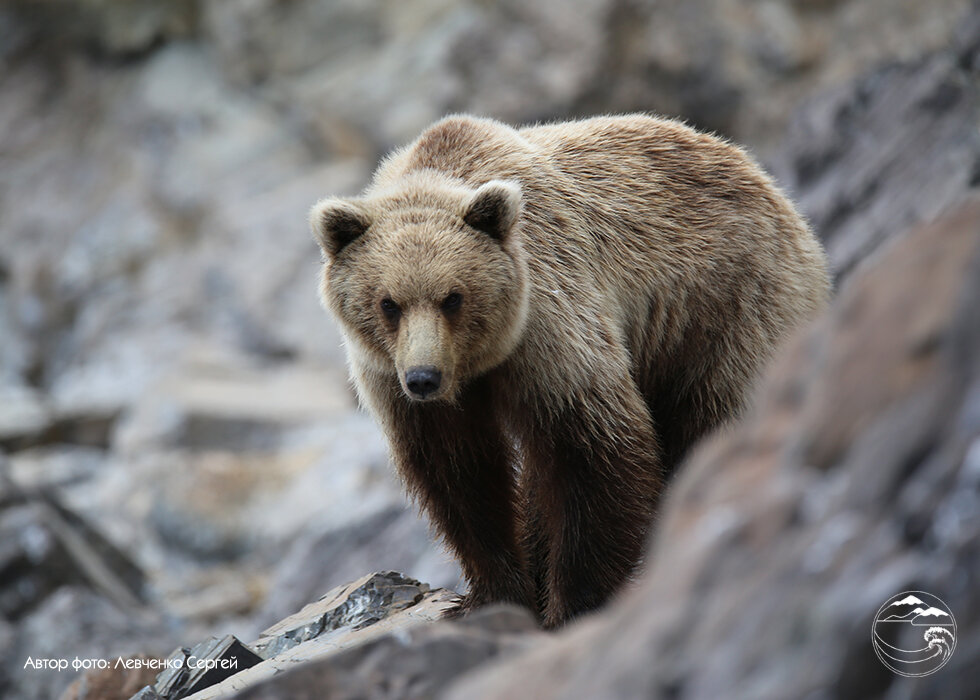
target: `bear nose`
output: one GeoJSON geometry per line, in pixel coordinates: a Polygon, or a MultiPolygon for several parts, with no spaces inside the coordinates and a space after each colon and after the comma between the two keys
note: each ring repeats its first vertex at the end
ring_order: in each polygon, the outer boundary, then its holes
{"type": "Polygon", "coordinates": [[[408,389],[412,394],[418,398],[425,398],[434,392],[439,388],[443,374],[436,367],[430,366],[425,367],[415,367],[408,370],[405,376],[405,382],[408,389]]]}

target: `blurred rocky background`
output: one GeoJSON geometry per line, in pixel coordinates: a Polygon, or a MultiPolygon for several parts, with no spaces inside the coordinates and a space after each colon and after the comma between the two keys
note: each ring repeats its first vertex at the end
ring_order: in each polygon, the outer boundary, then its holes
{"type": "MultiPolygon", "coordinates": [[[[376,570],[396,569],[435,587],[460,588],[459,573],[406,502],[389,470],[382,438],[369,417],[356,411],[337,331],[315,299],[319,256],[306,229],[305,211],[321,195],[351,193],[363,186],[379,157],[449,111],[471,111],[516,123],[640,109],[674,115],[748,145],[795,197],[828,247],[848,318],[863,318],[860,290],[906,284],[926,296],[938,275],[962,295],[978,293],[974,278],[949,262],[921,271],[882,261],[906,237],[925,251],[950,245],[943,234],[906,234],[961,204],[980,181],[980,7],[969,0],[578,0],[563,2],[415,0],[75,0],[13,0],[0,5],[0,696],[54,698],[75,678],[71,672],[24,670],[25,658],[97,658],[120,654],[168,655],[177,645],[231,633],[247,640],[328,590],[376,570]]],[[[827,571],[843,547],[857,568],[847,585],[858,589],[878,568],[959,572],[952,608],[976,587],[976,570],[956,569],[967,546],[948,532],[976,533],[975,439],[980,406],[946,385],[974,381],[973,370],[936,370],[947,382],[922,415],[929,440],[881,460],[898,471],[858,478],[873,453],[847,450],[892,434],[869,419],[885,409],[858,400],[899,377],[887,404],[917,387],[905,365],[863,367],[877,351],[859,325],[829,322],[803,356],[838,357],[848,360],[814,381],[828,386],[804,416],[778,410],[754,430],[796,430],[776,473],[773,499],[785,506],[782,477],[815,491],[794,522],[816,541],[811,559],[795,559],[796,535],[787,528],[780,563],[750,581],[792,621],[794,571],[827,571]],[[909,534],[901,548],[866,550],[847,544],[897,518],[885,505],[901,501],[909,534]],[[944,497],[955,505],[940,525],[928,518],[944,497]],[[836,391],[833,379],[846,373],[861,392],[836,391]],[[817,418],[839,410],[847,425],[830,428],[817,418]],[[905,550],[918,547],[943,555],[916,559],[905,550]],[[843,495],[857,484],[869,489],[851,502],[843,495]]],[[[709,697],[801,638],[791,629],[761,640],[755,657],[722,611],[689,634],[735,648],[676,645],[670,657],[662,633],[681,639],[682,625],[622,637],[675,665],[638,664],[658,676],[622,686],[677,697],[709,697]],[[692,668],[699,648],[732,672],[699,677],[692,668]]],[[[658,541],[658,556],[694,571],[688,592],[672,590],[654,569],[647,590],[689,611],[724,590],[723,574],[742,571],[732,558],[698,559],[716,541],[704,534],[754,513],[751,464],[697,508],[686,505],[696,487],[679,485],[666,522],[703,522],[703,549],[658,541]]],[[[843,678],[855,698],[890,692],[872,656],[848,666],[838,656],[802,675],[752,679],[758,690],[804,686],[816,693],[843,678]]],[[[919,313],[946,331],[896,341],[924,364],[968,319],[947,296],[919,313]]],[[[775,520],[744,530],[751,550],[777,552],[782,525],[775,520]]],[[[885,598],[916,577],[902,573],[868,590],[885,598]]],[[[886,307],[875,331],[908,322],[902,308],[886,307]]],[[[955,341],[967,358],[949,367],[977,367],[970,338],[955,341]]],[[[853,633],[829,612],[820,633],[853,633]]],[[[720,452],[710,470],[746,458],[720,452]]],[[[586,687],[615,697],[597,673],[586,687]]],[[[641,597],[615,619],[638,619],[641,597]]],[[[980,612],[961,602],[965,628],[980,612]]],[[[790,397],[809,397],[808,390],[786,382],[790,397]]],[[[540,662],[539,677],[557,673],[555,662],[540,662]]],[[[595,657],[581,668],[611,667],[611,660],[595,657]]],[[[938,590],[944,578],[934,572],[921,579],[938,590]]],[[[711,482],[695,464],[690,483],[711,482]]]]}

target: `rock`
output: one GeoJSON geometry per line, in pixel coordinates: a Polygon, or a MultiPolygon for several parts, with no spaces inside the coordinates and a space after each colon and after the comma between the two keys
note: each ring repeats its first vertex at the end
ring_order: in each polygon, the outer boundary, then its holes
{"type": "MultiPolygon", "coordinates": [[[[38,387],[51,410],[65,415],[117,415],[157,382],[168,378],[198,345],[218,345],[227,354],[268,364],[289,361],[298,355],[339,369],[342,363],[339,336],[319,308],[314,287],[318,255],[304,219],[306,209],[325,189],[344,191],[361,185],[371,166],[363,161],[313,162],[300,134],[285,127],[273,107],[250,99],[226,84],[204,51],[186,43],[164,47],[128,72],[72,57],[53,57],[51,65],[19,59],[0,81],[0,93],[18,96],[0,100],[0,128],[14,136],[4,142],[2,157],[25,164],[20,174],[0,182],[0,219],[4,252],[0,268],[0,329],[9,325],[11,342],[0,353],[0,377],[14,385],[38,387]],[[43,104],[44,85],[57,85],[50,105],[43,104]],[[287,246],[269,231],[290,230],[287,246]],[[52,158],[62,164],[52,170],[43,164],[52,158]]],[[[342,379],[339,392],[350,395],[342,379]]]]}
{"type": "Polygon", "coordinates": [[[109,660],[112,664],[120,656],[126,657],[139,653],[155,658],[160,657],[175,645],[176,629],[147,613],[137,614],[117,608],[104,597],[84,588],[69,585],[56,591],[18,624],[8,651],[0,662],[0,691],[7,697],[42,700],[56,698],[82,673],[70,667],[76,657],[83,660],[109,660]],[[26,668],[25,664],[28,659],[65,659],[69,665],[67,670],[26,668]]]}
{"type": "MultiPolygon", "coordinates": [[[[786,122],[806,96],[851,80],[894,60],[917,60],[924,54],[944,47],[969,6],[971,0],[942,0],[927,7],[913,0],[871,0],[866,2],[808,1],[795,2],[728,0],[711,0],[699,3],[670,0],[632,10],[642,18],[639,22],[626,10],[620,19],[626,37],[635,36],[633,51],[624,51],[627,68],[616,67],[633,79],[626,81],[605,81],[606,90],[625,98],[631,92],[645,97],[654,109],[688,116],[708,128],[719,130],[751,145],[767,157],[781,148],[786,122]],[[909,21],[920,30],[910,34],[909,21]],[[638,87],[633,75],[647,83],[638,87]]],[[[641,102],[632,108],[649,108],[641,102]]]]}
{"type": "Polygon", "coordinates": [[[241,80],[262,82],[274,77],[299,73],[319,65],[344,61],[352,53],[362,52],[382,42],[385,19],[379,0],[356,2],[349,0],[329,3],[299,2],[283,5],[270,0],[259,0],[251,3],[203,3],[205,24],[229,71],[241,80]]]}
{"type": "Polygon", "coordinates": [[[156,663],[163,660],[141,654],[124,658],[122,663],[117,665],[117,660],[113,660],[111,668],[100,670],[87,671],[78,678],[63,692],[58,700],[127,700],[148,683],[152,683],[158,673],[156,663]]]}
{"type": "MultiPolygon", "coordinates": [[[[146,517],[164,543],[204,561],[227,561],[251,552],[275,562],[304,534],[321,533],[352,523],[404,500],[389,468],[384,444],[373,421],[366,415],[348,412],[318,426],[306,423],[290,428],[280,423],[259,423],[239,434],[247,439],[220,449],[211,448],[192,450],[185,447],[158,451],[134,460],[147,481],[136,488],[145,498],[146,517]],[[254,446],[265,439],[269,443],[262,449],[247,449],[254,446]]],[[[209,440],[221,439],[223,431],[216,422],[205,434],[209,440]]],[[[248,423],[224,424],[231,429],[241,429],[248,423]]]]}
{"type": "Polygon", "coordinates": [[[25,386],[0,387],[0,448],[13,452],[23,451],[40,445],[65,444],[89,447],[106,447],[119,412],[113,408],[102,410],[96,408],[76,412],[54,410],[37,391],[25,386]]]}
{"type": "MultiPolygon", "coordinates": [[[[478,611],[459,622],[445,622],[407,627],[337,652],[266,680],[232,695],[239,700],[270,700],[287,697],[299,700],[328,697],[340,700],[370,697],[395,697],[410,700],[433,697],[458,677],[485,663],[524,652],[535,645],[544,634],[538,630],[532,615],[526,610],[512,606],[498,605],[478,611]]],[[[530,697],[522,693],[513,697],[530,697]]]]}
{"type": "Polygon", "coordinates": [[[161,42],[187,36],[193,32],[196,24],[197,9],[195,0],[138,0],[121,4],[99,0],[83,0],[63,6],[38,6],[32,3],[20,1],[9,3],[1,16],[0,26],[8,22],[14,41],[6,51],[0,51],[0,58],[6,53],[40,44],[47,50],[68,50],[80,48],[100,55],[125,58],[136,56],[151,50],[161,42]]]}
{"type": "MultiPolygon", "coordinates": [[[[96,476],[105,463],[105,451],[96,447],[82,447],[78,445],[67,444],[31,448],[19,451],[11,455],[6,461],[7,476],[21,490],[31,492],[51,492],[60,493],[59,489],[69,489],[74,485],[88,481],[96,476]]],[[[5,462],[0,459],[0,466],[5,462]]]]}
{"type": "Polygon", "coordinates": [[[705,128],[721,131],[771,153],[787,120],[804,95],[858,76],[884,61],[914,58],[944,45],[970,0],[936,0],[927,7],[915,0],[867,0],[863,2],[791,3],[732,0],[662,0],[654,4],[600,0],[577,0],[570,10],[567,2],[448,3],[443,0],[416,0],[382,11],[379,3],[257,3],[209,6],[205,22],[227,70],[241,80],[260,84],[325,153],[345,152],[351,143],[374,145],[381,150],[408,141],[435,118],[454,111],[472,111],[516,123],[586,114],[643,110],[680,115],[705,128]],[[321,39],[306,46],[305,31],[321,39]],[[282,30],[266,32],[267,23],[282,30]]]}
{"type": "Polygon", "coordinates": [[[912,226],[932,219],[941,212],[963,200],[980,184],[980,93],[980,7],[966,17],[951,44],[919,61],[889,64],[851,83],[809,99],[792,122],[787,139],[775,164],[776,175],[793,191],[827,248],[833,270],[839,282],[845,280],[857,264],[871,256],[888,237],[902,234],[912,226]]]}
{"type": "Polygon", "coordinates": [[[339,369],[294,363],[276,368],[259,367],[243,362],[240,356],[209,356],[203,348],[198,356],[189,356],[169,375],[147,388],[118,426],[113,436],[115,448],[126,455],[135,455],[146,450],[178,447],[196,451],[227,450],[238,452],[274,452],[289,442],[289,432],[319,422],[327,422],[348,416],[354,408],[353,397],[348,389],[346,376],[339,369]]]}
{"type": "Polygon", "coordinates": [[[257,617],[267,625],[280,619],[316,596],[318,592],[357,577],[360,572],[381,566],[399,570],[408,570],[440,587],[456,589],[463,583],[458,565],[447,553],[438,552],[433,546],[430,531],[412,510],[400,505],[394,505],[346,527],[319,532],[305,533],[289,547],[269,584],[269,593],[257,617]]]}
{"type": "Polygon", "coordinates": [[[13,621],[28,613],[43,602],[46,597],[61,586],[72,583],[82,584],[84,579],[76,568],[64,565],[65,553],[44,522],[43,514],[39,508],[15,507],[5,509],[0,514],[0,576],[0,611],[5,619],[13,621]]]}
{"type": "Polygon", "coordinates": [[[9,507],[0,510],[0,531],[4,547],[0,551],[0,571],[3,583],[0,587],[0,611],[9,619],[20,619],[29,613],[57,588],[67,585],[87,585],[123,609],[135,611],[145,602],[144,594],[145,578],[143,572],[130,558],[82,517],[63,504],[53,494],[44,492],[24,492],[8,479],[4,479],[2,494],[9,507]]]}
{"type": "MultiPolygon", "coordinates": [[[[30,313],[28,309],[18,309],[7,288],[10,273],[5,260],[6,255],[0,251],[0,336],[5,340],[0,346],[0,383],[3,387],[4,394],[20,394],[11,399],[16,402],[25,400],[24,394],[28,391],[24,385],[23,379],[29,375],[33,363],[32,348],[22,326],[21,317],[30,313]]],[[[10,415],[5,408],[0,420],[0,430],[6,430],[10,415]]]]}
{"type": "Polygon", "coordinates": [[[0,445],[8,447],[29,437],[41,434],[50,423],[49,413],[37,392],[23,386],[0,386],[0,445]]]}
{"type": "MultiPolygon", "coordinates": [[[[156,591],[160,599],[159,604],[170,614],[179,619],[195,623],[194,629],[207,633],[213,630],[240,629],[244,626],[234,620],[238,616],[252,615],[268,591],[267,575],[261,570],[232,561],[228,563],[211,566],[185,574],[180,585],[167,581],[161,582],[156,591]],[[216,621],[221,621],[221,626],[216,626],[216,621]]],[[[252,629],[256,625],[247,625],[245,629],[252,629]]]]}
{"type": "Polygon", "coordinates": [[[153,688],[153,695],[162,698],[179,698],[194,694],[221,682],[241,671],[261,663],[262,658],[232,635],[228,635],[220,639],[212,638],[200,643],[189,649],[184,648],[176,650],[168,659],[170,667],[159,675],[153,688]]]}
{"type": "MultiPolygon", "coordinates": [[[[191,649],[178,649],[170,658],[175,662],[158,677],[152,688],[144,688],[133,700],[174,700],[185,697],[200,700],[227,696],[231,692],[252,687],[276,675],[274,685],[279,686],[282,671],[326,657],[336,658],[345,650],[363,646],[373,639],[408,634],[411,629],[423,622],[437,620],[458,597],[445,589],[431,590],[428,585],[390,571],[366,575],[351,583],[335,588],[313,603],[265,630],[253,644],[245,645],[233,637],[209,640],[191,649]],[[215,668],[206,673],[193,667],[200,662],[188,663],[193,659],[211,659],[215,668]]],[[[280,697],[289,695],[284,688],[280,697]]],[[[530,618],[525,616],[524,629],[530,618]]]]}
{"type": "Polygon", "coordinates": [[[345,586],[341,586],[326,594],[318,602],[310,604],[264,631],[254,646],[264,658],[270,659],[305,642],[337,630],[356,631],[372,625],[396,613],[420,603],[429,591],[429,586],[394,572],[383,572],[365,576],[345,586]]]}
{"type": "Polygon", "coordinates": [[[731,431],[711,439],[690,458],[669,493],[645,574],[636,587],[604,612],[570,629],[520,659],[482,671],[446,692],[445,698],[632,698],[639,697],[716,698],[736,694],[757,698],[975,697],[978,692],[980,598],[975,595],[980,575],[980,305],[980,197],[939,220],[898,240],[854,276],[829,313],[788,348],[765,380],[754,412],[731,431]],[[876,659],[870,633],[877,609],[892,596],[913,589],[937,594],[955,614],[959,639],[948,665],[934,675],[909,680],[892,673],[876,659]]]}

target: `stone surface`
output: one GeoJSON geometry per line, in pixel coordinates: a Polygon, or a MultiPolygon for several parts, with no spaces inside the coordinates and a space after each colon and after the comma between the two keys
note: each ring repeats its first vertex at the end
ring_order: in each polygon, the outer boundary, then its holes
{"type": "Polygon", "coordinates": [[[607,610],[510,664],[489,668],[448,691],[446,698],[548,698],[725,697],[890,698],[975,697],[980,690],[977,622],[980,618],[980,494],[980,197],[894,244],[854,277],[826,316],[791,345],[764,382],[755,411],[730,432],[709,441],[692,456],[669,494],[646,571],[638,585],[607,610]],[[949,664],[934,675],[910,679],[893,674],[876,659],[870,634],[877,609],[891,597],[907,590],[924,590],[940,597],[955,614],[959,638],[949,664]]]}
{"type": "Polygon", "coordinates": [[[70,684],[58,700],[127,700],[149,683],[153,682],[158,673],[152,666],[153,662],[160,660],[140,654],[125,658],[123,662],[132,661],[134,665],[128,668],[124,662],[120,667],[115,666],[117,660],[113,660],[113,667],[102,670],[87,671],[70,684]]]}
{"type": "Polygon", "coordinates": [[[784,145],[774,163],[777,177],[791,190],[826,245],[833,272],[843,282],[858,263],[872,255],[884,241],[934,217],[966,198],[980,182],[980,14],[977,10],[965,18],[946,47],[914,62],[900,62],[875,70],[855,82],[811,98],[792,121],[784,145]]]}
{"type": "Polygon", "coordinates": [[[430,590],[429,586],[391,571],[367,575],[349,584],[334,589],[323,596],[317,602],[309,604],[296,613],[282,620],[265,630],[253,646],[266,659],[274,657],[305,642],[339,630],[348,632],[357,631],[377,623],[391,615],[416,605],[422,601],[430,590]]]}
{"type": "Polygon", "coordinates": [[[56,589],[69,585],[86,585],[123,609],[134,613],[145,604],[145,574],[131,559],[83,518],[60,502],[53,494],[42,491],[28,492],[18,488],[8,479],[0,479],[0,491],[8,507],[0,509],[0,540],[3,544],[0,552],[0,613],[9,619],[16,620],[25,617],[56,589]]]}
{"type": "Polygon", "coordinates": [[[71,48],[109,57],[125,58],[138,56],[151,50],[161,42],[185,37],[193,32],[197,23],[197,3],[193,0],[134,0],[124,3],[115,3],[110,0],[80,0],[69,3],[51,3],[39,5],[28,0],[14,0],[8,3],[0,16],[0,27],[6,28],[9,34],[0,55],[13,52],[27,44],[41,44],[46,50],[71,48]]]}
{"type": "Polygon", "coordinates": [[[47,700],[58,697],[82,673],[74,670],[40,669],[25,668],[26,659],[64,659],[70,664],[76,658],[94,660],[107,659],[113,661],[119,656],[125,657],[140,653],[158,659],[175,646],[177,641],[173,625],[148,610],[137,614],[119,609],[102,596],[80,586],[63,586],[49,596],[14,628],[5,645],[0,629],[0,651],[4,652],[0,665],[0,691],[7,697],[29,700],[47,700]]]}
{"type": "Polygon", "coordinates": [[[267,625],[279,620],[314,598],[323,590],[353,579],[372,566],[378,564],[397,570],[410,570],[421,579],[433,582],[432,586],[460,590],[464,584],[458,565],[448,554],[434,552],[428,543],[429,531],[412,510],[400,505],[395,505],[343,528],[305,534],[296,540],[285,553],[269,586],[269,593],[257,617],[267,625]]]}
{"type": "MultiPolygon", "coordinates": [[[[328,697],[340,700],[370,697],[388,697],[409,700],[433,697],[455,679],[476,667],[506,656],[519,654],[533,647],[543,636],[529,611],[511,606],[493,606],[476,612],[461,621],[433,623],[400,628],[346,649],[335,651],[319,661],[315,660],[247,688],[231,696],[243,700],[262,700],[289,697],[298,700],[328,697]]],[[[520,692],[516,697],[530,697],[520,692]]]]}
{"type": "Polygon", "coordinates": [[[349,153],[377,143],[385,148],[405,141],[438,116],[450,111],[474,111],[510,121],[529,121],[582,114],[644,110],[681,115],[706,128],[718,130],[767,149],[774,146],[790,113],[808,92],[845,81],[886,60],[915,57],[942,46],[970,0],[935,0],[927,6],[916,0],[871,0],[836,2],[792,2],[732,0],[660,0],[655,3],[603,0],[481,3],[413,0],[379,13],[380,3],[276,3],[220,4],[206,14],[206,26],[220,48],[224,67],[239,78],[267,88],[289,105],[289,113],[325,153],[349,153]],[[299,26],[327,39],[306,47],[299,26]],[[275,30],[264,32],[256,18],[266,13],[275,30]]]}
{"type": "MultiPolygon", "coordinates": [[[[254,643],[245,645],[232,636],[203,642],[192,649],[178,649],[173,656],[178,661],[173,667],[160,674],[152,688],[144,688],[133,700],[174,700],[185,697],[198,700],[222,697],[266,682],[275,676],[272,684],[277,688],[286,676],[277,675],[301,665],[315,665],[316,660],[326,657],[341,658],[344,651],[366,646],[371,640],[403,636],[422,623],[438,620],[457,598],[455,593],[442,589],[433,590],[426,584],[391,571],[366,575],[350,583],[333,589],[316,601],[265,630],[254,643]],[[217,663],[226,658],[228,668],[204,672],[189,667],[187,661],[192,658],[212,659],[217,663]]],[[[286,686],[277,691],[282,698],[291,694],[286,686]]]]}
{"type": "MultiPolygon", "coordinates": [[[[192,695],[220,683],[239,672],[261,663],[262,659],[253,649],[245,645],[231,634],[220,639],[213,637],[190,648],[182,648],[175,651],[168,659],[172,665],[157,676],[151,692],[160,698],[180,698],[192,695]]],[[[146,696],[147,692],[141,691],[141,695],[146,696]]]]}

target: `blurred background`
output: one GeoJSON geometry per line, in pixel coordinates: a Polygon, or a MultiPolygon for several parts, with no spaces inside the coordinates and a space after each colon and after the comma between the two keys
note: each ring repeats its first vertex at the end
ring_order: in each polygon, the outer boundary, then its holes
{"type": "Polygon", "coordinates": [[[398,490],[378,428],[355,406],[337,330],[316,299],[319,255],[306,228],[306,211],[318,197],[359,191],[381,156],[448,112],[471,112],[517,123],[639,110],[671,115],[748,145],[799,202],[828,247],[839,285],[889,234],[934,216],[980,181],[976,67],[963,59],[980,39],[969,0],[500,0],[233,0],[80,0],[73,2],[5,2],[0,9],[0,695],[53,698],[71,677],[22,671],[25,656],[103,656],[140,651],[160,654],[209,634],[237,633],[245,639],[334,586],[376,569],[397,569],[436,586],[460,587],[459,573],[398,490]]]}

